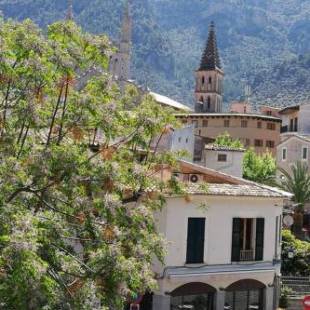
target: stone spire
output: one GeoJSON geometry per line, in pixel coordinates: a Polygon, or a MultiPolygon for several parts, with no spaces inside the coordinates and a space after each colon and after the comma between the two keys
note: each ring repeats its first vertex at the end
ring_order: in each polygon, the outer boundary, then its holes
{"type": "Polygon", "coordinates": [[[216,34],[214,22],[211,22],[209,29],[209,34],[207,42],[201,61],[199,70],[210,70],[221,69],[221,64],[218,50],[217,45],[216,34]]]}
{"type": "Polygon", "coordinates": [[[73,20],[73,0],[67,0],[67,5],[68,3],[66,18],[68,20],[73,20]]]}
{"type": "Polygon", "coordinates": [[[121,38],[121,42],[125,42],[129,44],[131,43],[132,31],[132,21],[130,11],[130,4],[129,0],[126,1],[125,9],[123,17],[122,25],[121,38]]]}
{"type": "Polygon", "coordinates": [[[131,56],[132,24],[132,20],[130,10],[131,6],[129,0],[126,1],[126,3],[122,23],[120,38],[118,50],[110,59],[110,72],[116,80],[120,81],[120,86],[123,91],[125,84],[130,78],[130,66],[131,56]]]}
{"type": "Polygon", "coordinates": [[[196,77],[195,98],[196,102],[195,107],[195,111],[198,113],[222,113],[223,95],[223,85],[224,73],[221,68],[220,58],[217,46],[216,36],[214,23],[212,22],[209,29],[209,34],[206,46],[204,51],[202,57],[199,69],[195,73],[196,77]]]}

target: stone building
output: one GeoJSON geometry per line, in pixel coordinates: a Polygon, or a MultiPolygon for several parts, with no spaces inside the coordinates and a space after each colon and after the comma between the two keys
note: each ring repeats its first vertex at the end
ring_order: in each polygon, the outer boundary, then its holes
{"type": "Polygon", "coordinates": [[[207,42],[201,61],[199,69],[195,73],[196,77],[195,100],[196,100],[195,109],[196,113],[202,113],[215,112],[219,113],[222,112],[223,98],[223,83],[224,73],[221,68],[221,64],[217,46],[216,36],[214,23],[211,23],[209,31],[209,36],[207,42]]]}

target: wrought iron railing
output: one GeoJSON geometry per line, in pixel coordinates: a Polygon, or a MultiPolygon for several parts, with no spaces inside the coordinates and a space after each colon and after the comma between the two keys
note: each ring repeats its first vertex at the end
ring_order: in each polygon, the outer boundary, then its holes
{"type": "Polygon", "coordinates": [[[241,250],[240,253],[240,261],[253,261],[254,259],[254,250],[241,250]]]}

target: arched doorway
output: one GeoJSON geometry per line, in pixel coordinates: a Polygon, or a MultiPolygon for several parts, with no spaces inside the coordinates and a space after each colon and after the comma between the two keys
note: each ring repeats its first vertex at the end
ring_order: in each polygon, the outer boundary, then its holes
{"type": "Polygon", "coordinates": [[[225,297],[225,305],[224,310],[246,310],[251,309],[260,310],[264,310],[264,305],[265,285],[258,281],[250,279],[245,280],[241,280],[234,283],[227,287],[225,291],[226,292],[225,297]]]}
{"type": "Polygon", "coordinates": [[[214,310],[214,297],[217,290],[211,286],[204,283],[196,282],[193,283],[189,283],[182,286],[171,292],[171,310],[179,310],[183,309],[198,310],[214,310]]]}

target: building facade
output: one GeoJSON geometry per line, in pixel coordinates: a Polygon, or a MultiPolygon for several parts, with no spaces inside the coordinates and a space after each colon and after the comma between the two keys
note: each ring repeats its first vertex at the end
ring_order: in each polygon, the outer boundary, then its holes
{"type": "Polygon", "coordinates": [[[303,105],[293,106],[282,109],[279,113],[282,120],[282,125],[281,129],[280,142],[277,148],[277,165],[289,173],[291,173],[291,167],[298,161],[299,161],[305,164],[309,167],[309,174],[310,172],[310,162],[309,158],[310,146],[310,104],[305,104],[303,105]]]}
{"type": "Polygon", "coordinates": [[[209,139],[211,141],[220,135],[226,132],[234,139],[238,139],[243,143],[246,148],[253,147],[256,153],[260,154],[269,151],[276,157],[276,147],[280,142],[280,137],[281,119],[276,117],[258,114],[226,113],[192,113],[190,114],[178,114],[177,117],[185,124],[193,124],[195,128],[195,132],[196,136],[209,139]]]}
{"type": "Polygon", "coordinates": [[[183,161],[180,165],[177,177],[183,180],[187,179],[190,184],[186,196],[179,195],[167,197],[166,204],[162,211],[156,214],[156,218],[158,230],[167,240],[168,248],[163,265],[157,262],[153,265],[159,287],[152,296],[152,310],[170,310],[185,309],[218,310],[229,309],[233,310],[246,309],[271,310],[276,309],[277,305],[280,270],[281,240],[281,221],[283,200],[290,196],[278,190],[263,186],[221,173],[214,170],[183,161]],[[208,181],[208,187],[207,191],[200,189],[200,183],[208,181]]]}

